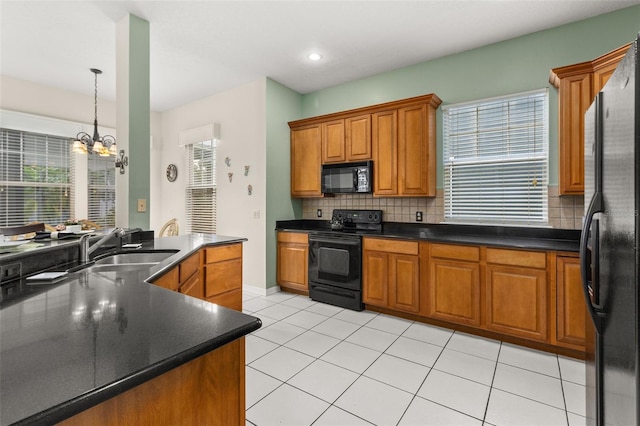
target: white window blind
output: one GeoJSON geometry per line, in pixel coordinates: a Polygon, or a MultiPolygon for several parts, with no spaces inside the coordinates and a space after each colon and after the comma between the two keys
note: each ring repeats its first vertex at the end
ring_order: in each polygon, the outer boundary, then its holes
{"type": "Polygon", "coordinates": [[[190,233],[216,233],[216,141],[209,140],[187,145],[187,163],[188,179],[186,193],[187,221],[187,227],[190,233]]]}
{"type": "Polygon", "coordinates": [[[548,178],[548,98],[546,89],[493,99],[447,106],[443,108],[444,202],[445,220],[458,222],[514,224],[546,224],[548,220],[547,192],[548,178]]]}
{"type": "Polygon", "coordinates": [[[115,227],[115,204],[116,192],[115,188],[116,170],[113,156],[103,156],[90,154],[88,160],[88,215],[87,219],[96,223],[102,227],[109,228],[115,227]]]}
{"type": "Polygon", "coordinates": [[[70,142],[68,138],[8,129],[0,129],[0,226],[15,226],[37,221],[53,224],[62,223],[70,217],[70,167],[69,162],[70,142]]]}

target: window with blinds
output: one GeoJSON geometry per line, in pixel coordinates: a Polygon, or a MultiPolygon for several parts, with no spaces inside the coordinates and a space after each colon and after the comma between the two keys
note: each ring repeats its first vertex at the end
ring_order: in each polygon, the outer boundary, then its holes
{"type": "Polygon", "coordinates": [[[114,166],[114,160],[112,156],[89,155],[88,162],[88,206],[87,219],[96,223],[104,228],[110,228],[115,227],[115,221],[116,189],[115,191],[116,169],[114,166]]]}
{"type": "Polygon", "coordinates": [[[548,181],[548,96],[546,90],[530,92],[504,97],[443,107],[444,213],[445,221],[456,222],[535,225],[548,224],[547,186],[548,181]]]}
{"type": "Polygon", "coordinates": [[[192,233],[216,233],[216,143],[212,140],[187,145],[187,163],[188,179],[186,193],[187,229],[192,233]]]}
{"type": "Polygon", "coordinates": [[[51,224],[61,223],[70,218],[71,203],[69,195],[70,191],[70,142],[69,138],[5,129],[0,129],[0,226],[18,226],[34,221],[39,221],[51,224]]]}

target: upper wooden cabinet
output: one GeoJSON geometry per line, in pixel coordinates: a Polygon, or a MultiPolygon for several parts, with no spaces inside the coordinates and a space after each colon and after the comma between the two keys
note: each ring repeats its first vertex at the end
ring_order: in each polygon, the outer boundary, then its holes
{"type": "Polygon", "coordinates": [[[435,111],[442,101],[434,94],[422,96],[291,122],[291,197],[321,197],[321,165],[374,159],[374,196],[435,196],[436,163],[435,156],[436,142],[435,111]]]}
{"type": "Polygon", "coordinates": [[[628,50],[630,43],[591,61],[557,68],[551,69],[550,81],[559,91],[559,193],[563,195],[584,193],[584,115],[596,95],[602,88],[628,50]]]}
{"type": "Polygon", "coordinates": [[[435,196],[436,167],[435,162],[436,149],[435,144],[435,107],[431,104],[425,103],[399,109],[398,114],[398,166],[399,176],[398,195],[425,196],[435,196]]]}
{"type": "Polygon", "coordinates": [[[397,110],[391,110],[376,113],[372,115],[372,141],[374,164],[374,190],[376,195],[396,195],[398,192],[398,155],[397,132],[397,110]]]}
{"type": "Polygon", "coordinates": [[[342,119],[321,123],[322,135],[322,163],[339,163],[346,162],[345,135],[345,120],[342,119]]]}
{"type": "Polygon", "coordinates": [[[316,124],[291,129],[291,197],[318,197],[322,195],[321,190],[321,124],[316,124]]]}
{"type": "Polygon", "coordinates": [[[351,162],[357,161],[370,160],[372,156],[371,151],[371,114],[365,114],[357,116],[334,120],[322,123],[322,163],[325,164],[351,162]]]}

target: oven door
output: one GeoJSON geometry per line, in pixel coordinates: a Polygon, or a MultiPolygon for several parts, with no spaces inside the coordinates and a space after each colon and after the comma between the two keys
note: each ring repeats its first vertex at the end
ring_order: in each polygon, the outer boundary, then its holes
{"type": "Polygon", "coordinates": [[[353,290],[361,290],[361,240],[359,236],[340,234],[336,235],[311,233],[309,237],[309,258],[308,267],[310,283],[320,283],[353,290]]]}

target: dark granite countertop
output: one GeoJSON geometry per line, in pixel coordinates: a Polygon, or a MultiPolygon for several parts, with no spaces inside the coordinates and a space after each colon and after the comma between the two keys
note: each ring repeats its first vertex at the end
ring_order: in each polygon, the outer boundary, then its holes
{"type": "MultiPolygon", "coordinates": [[[[483,245],[497,247],[560,251],[567,252],[579,252],[580,231],[561,229],[497,226],[462,225],[452,224],[432,224],[384,222],[381,233],[376,235],[388,238],[400,238],[459,244],[483,245]]],[[[317,231],[340,232],[331,230],[329,222],[325,220],[285,220],[276,222],[276,230],[304,232],[317,231]]]]}
{"type": "Polygon", "coordinates": [[[39,285],[43,290],[4,303],[0,312],[0,424],[51,424],[73,415],[249,333],[259,328],[261,324],[259,319],[236,311],[148,284],[149,278],[158,276],[188,255],[205,246],[247,241],[243,238],[196,234],[184,236],[157,238],[144,244],[147,249],[179,249],[178,253],[157,265],[134,270],[92,272],[86,269],[71,273],[62,281],[53,285],[39,285]]]}

